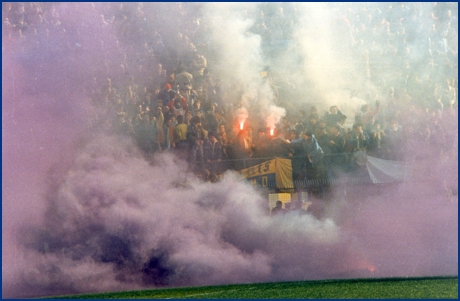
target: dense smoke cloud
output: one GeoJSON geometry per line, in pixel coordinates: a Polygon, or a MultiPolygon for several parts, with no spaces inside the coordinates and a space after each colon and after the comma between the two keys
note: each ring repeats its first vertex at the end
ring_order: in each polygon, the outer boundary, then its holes
{"type": "MultiPolygon", "coordinates": [[[[314,203],[323,206],[323,215],[292,213],[271,218],[264,194],[228,171],[218,183],[206,183],[190,172],[185,161],[168,153],[159,153],[148,159],[131,139],[112,134],[107,125],[110,117],[102,105],[91,102],[86,93],[93,76],[103,82],[109,71],[124,67],[110,65],[123,59],[123,54],[143,58],[140,50],[130,46],[130,42],[152,34],[150,27],[160,28],[170,52],[158,50],[157,55],[171,62],[180,47],[174,29],[183,26],[176,14],[178,6],[185,5],[184,14],[202,14],[202,26],[208,28],[208,36],[201,39],[214,47],[216,56],[207,58],[215,75],[222,80],[226,102],[233,104],[235,116],[263,120],[268,127],[277,126],[290,108],[296,110],[308,100],[325,106],[336,104],[351,117],[359,107],[365,96],[356,94],[354,67],[348,53],[336,48],[343,36],[334,36],[337,25],[322,22],[339,17],[339,13],[326,4],[300,4],[294,9],[296,21],[291,40],[276,58],[266,54],[261,36],[250,30],[255,24],[260,9],[256,3],[208,3],[198,7],[184,4],[145,4],[145,26],[118,27],[100,17],[109,13],[106,4],[53,4],[66,26],[67,33],[39,31],[35,37],[48,47],[36,48],[32,38],[22,43],[13,42],[3,33],[2,62],[2,135],[3,139],[2,254],[3,297],[8,298],[174,286],[359,277],[458,275],[458,203],[445,196],[445,187],[455,187],[458,177],[457,164],[447,157],[441,158],[434,164],[421,164],[413,182],[386,188],[378,193],[343,188],[333,191],[331,199],[314,203]],[[294,99],[276,100],[273,84],[260,74],[267,69],[291,80],[294,99]],[[282,102],[290,104],[289,108],[281,107],[282,102]],[[103,50],[105,60],[99,60],[103,50]]],[[[125,70],[138,78],[145,79],[132,70],[125,70]]]]}
{"type": "MultiPolygon", "coordinates": [[[[278,266],[280,260],[291,253],[283,247],[294,244],[304,250],[317,246],[329,245],[338,240],[338,229],[331,220],[320,221],[311,216],[295,217],[289,222],[284,220],[273,221],[268,214],[265,202],[247,183],[242,182],[229,172],[220,184],[202,183],[192,175],[187,173],[185,164],[168,155],[159,157],[154,166],[150,165],[130,141],[121,141],[113,137],[99,136],[76,153],[72,167],[68,170],[56,189],[50,189],[46,196],[48,209],[44,221],[39,228],[32,230],[33,225],[27,225],[18,232],[18,243],[26,248],[26,252],[20,252],[14,260],[17,274],[12,278],[18,281],[22,278],[30,287],[29,294],[37,294],[62,292],[97,291],[146,287],[150,285],[188,285],[266,281],[272,280],[274,266],[278,270],[277,275],[291,273],[291,267],[297,263],[294,256],[291,262],[278,266]],[[92,285],[84,287],[88,280],[92,285]]],[[[303,272],[299,271],[291,277],[301,276],[303,272]]]]}
{"type": "Polygon", "coordinates": [[[346,29],[343,30],[344,36],[338,35],[337,30],[339,26],[327,20],[337,20],[339,16],[328,3],[320,3],[308,4],[304,3],[299,6],[299,19],[298,24],[293,34],[299,45],[299,51],[305,59],[299,69],[302,74],[306,74],[301,78],[311,80],[319,102],[326,107],[333,105],[338,105],[347,116],[353,116],[354,112],[352,108],[359,107],[360,103],[353,103],[351,100],[351,93],[353,89],[357,89],[356,84],[362,82],[362,78],[357,78],[358,73],[352,60],[350,53],[341,47],[336,47],[346,45],[347,34],[346,29]]]}
{"type": "Polygon", "coordinates": [[[285,109],[275,106],[273,92],[267,81],[260,75],[266,66],[261,46],[262,40],[260,35],[253,33],[249,30],[254,24],[253,16],[257,13],[257,3],[231,3],[227,4],[219,3],[213,3],[205,6],[203,14],[205,19],[209,21],[208,27],[213,41],[218,51],[216,59],[221,63],[216,67],[222,71],[218,73],[219,77],[224,78],[226,82],[234,82],[242,87],[241,104],[245,107],[251,107],[254,113],[259,111],[258,118],[264,120],[267,115],[273,116],[267,122],[267,127],[274,127],[286,114],[285,109]]]}

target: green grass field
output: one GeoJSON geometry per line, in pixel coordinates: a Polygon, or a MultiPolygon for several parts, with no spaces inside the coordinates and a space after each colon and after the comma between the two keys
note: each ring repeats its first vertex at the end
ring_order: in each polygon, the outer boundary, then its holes
{"type": "Polygon", "coordinates": [[[159,289],[91,294],[52,297],[60,299],[180,299],[300,299],[340,299],[347,298],[356,299],[360,298],[371,299],[458,299],[458,277],[436,277],[434,278],[396,278],[374,279],[334,280],[270,283],[214,286],[159,289]]]}

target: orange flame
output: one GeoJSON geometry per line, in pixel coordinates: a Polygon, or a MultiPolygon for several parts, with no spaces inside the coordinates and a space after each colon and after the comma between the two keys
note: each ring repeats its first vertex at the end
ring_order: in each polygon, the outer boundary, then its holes
{"type": "Polygon", "coordinates": [[[244,126],[244,121],[241,121],[240,124],[240,130],[243,130],[244,126]]]}
{"type": "Polygon", "coordinates": [[[360,261],[357,266],[361,269],[365,269],[373,273],[375,270],[375,266],[371,263],[365,260],[361,261],[360,261]]]}
{"type": "Polygon", "coordinates": [[[271,128],[270,131],[270,135],[273,136],[274,134],[274,128],[271,128]]]}

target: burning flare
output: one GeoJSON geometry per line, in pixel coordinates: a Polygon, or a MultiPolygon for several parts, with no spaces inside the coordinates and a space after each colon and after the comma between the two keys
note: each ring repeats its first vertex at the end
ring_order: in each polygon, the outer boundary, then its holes
{"type": "Polygon", "coordinates": [[[370,262],[366,260],[363,260],[359,262],[358,261],[357,268],[363,270],[367,270],[373,273],[375,270],[375,266],[370,262]]]}

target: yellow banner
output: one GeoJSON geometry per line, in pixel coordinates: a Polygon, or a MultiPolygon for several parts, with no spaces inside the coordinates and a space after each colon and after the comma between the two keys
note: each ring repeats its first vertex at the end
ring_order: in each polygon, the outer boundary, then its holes
{"type": "Polygon", "coordinates": [[[294,188],[292,177],[292,167],[290,159],[276,158],[257,165],[244,169],[238,172],[241,176],[247,179],[252,180],[251,182],[255,185],[259,184],[262,186],[267,186],[269,181],[276,181],[276,188],[281,189],[290,189],[294,188]]]}
{"type": "Polygon", "coordinates": [[[292,167],[291,160],[289,159],[276,158],[276,185],[278,189],[294,188],[294,184],[292,180],[292,167]]]}
{"type": "Polygon", "coordinates": [[[269,174],[274,173],[276,173],[276,159],[273,159],[262,163],[239,171],[238,173],[242,176],[246,178],[250,178],[269,174]]]}

